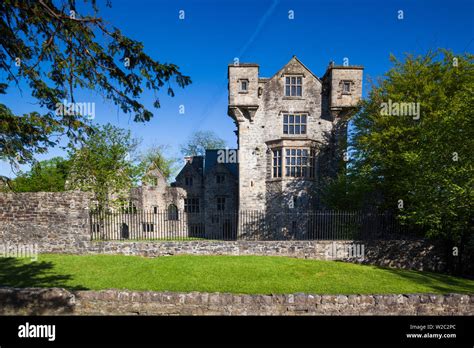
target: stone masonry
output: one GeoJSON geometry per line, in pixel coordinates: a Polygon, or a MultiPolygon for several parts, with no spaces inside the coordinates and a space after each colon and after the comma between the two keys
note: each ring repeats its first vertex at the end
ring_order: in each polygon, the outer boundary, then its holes
{"type": "Polygon", "coordinates": [[[312,193],[312,188],[322,175],[330,175],[328,168],[333,168],[338,156],[326,156],[324,164],[319,156],[321,152],[340,153],[343,149],[334,149],[337,144],[344,144],[345,127],[339,125],[361,98],[362,90],[362,66],[335,66],[332,62],[321,79],[316,76],[294,56],[283,68],[270,78],[259,77],[259,64],[244,64],[228,65],[229,91],[229,103],[228,112],[237,125],[239,160],[239,208],[243,210],[279,210],[286,208],[314,209],[318,204],[318,199],[312,193]]]}
{"type": "Polygon", "coordinates": [[[445,295],[433,294],[343,295],[293,294],[279,294],[255,295],[220,293],[202,293],[198,292],[184,293],[117,290],[91,291],[70,291],[58,288],[45,289],[31,288],[20,289],[12,288],[0,288],[0,315],[199,315],[376,315],[439,315],[443,316],[462,315],[474,315],[474,296],[467,294],[449,294],[445,295]]]}
{"type": "Polygon", "coordinates": [[[320,208],[319,198],[314,192],[315,185],[320,185],[324,176],[334,175],[345,147],[346,124],[351,112],[361,98],[363,68],[359,66],[336,66],[331,62],[323,76],[319,78],[294,56],[286,65],[270,78],[259,77],[259,64],[246,63],[228,65],[228,113],[235,122],[237,129],[238,150],[207,150],[205,156],[186,157],[186,164],[170,186],[157,170],[150,171],[151,180],[132,192],[131,201],[138,209],[153,210],[177,209],[212,213],[242,210],[278,211],[289,208],[298,208],[304,210],[320,208]]]}
{"type": "Polygon", "coordinates": [[[61,250],[70,246],[79,246],[90,240],[89,219],[89,209],[92,199],[92,194],[81,192],[41,192],[37,193],[0,193],[0,243],[21,244],[30,244],[35,243],[39,245],[48,246],[48,248],[61,250]]]}

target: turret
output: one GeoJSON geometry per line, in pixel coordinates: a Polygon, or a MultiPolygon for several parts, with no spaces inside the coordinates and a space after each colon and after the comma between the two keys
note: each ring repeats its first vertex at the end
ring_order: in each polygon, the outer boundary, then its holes
{"type": "Polygon", "coordinates": [[[363,66],[336,66],[332,61],[323,77],[323,79],[326,91],[328,97],[329,111],[333,118],[335,119],[344,114],[344,111],[356,106],[362,96],[362,88],[363,66]]]}
{"type": "Polygon", "coordinates": [[[228,67],[228,78],[229,100],[228,113],[237,123],[242,122],[246,119],[252,122],[258,108],[259,90],[258,82],[259,69],[259,65],[251,63],[244,63],[240,64],[230,64],[228,67]]]}
{"type": "Polygon", "coordinates": [[[354,108],[362,98],[362,90],[363,66],[337,66],[331,61],[322,79],[324,87],[323,98],[323,112],[329,120],[333,122],[333,126],[329,140],[325,150],[321,151],[320,160],[320,168],[321,174],[332,176],[336,175],[341,165],[345,167],[344,155],[347,150],[347,128],[348,120],[354,108]]]}

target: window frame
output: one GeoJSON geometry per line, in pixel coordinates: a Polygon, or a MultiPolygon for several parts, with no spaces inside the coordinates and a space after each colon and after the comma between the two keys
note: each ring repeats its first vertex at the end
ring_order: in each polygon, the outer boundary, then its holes
{"type": "Polygon", "coordinates": [[[314,149],[306,147],[285,147],[284,150],[285,159],[284,162],[284,177],[289,178],[299,178],[314,179],[315,175],[315,153],[314,149]]]}
{"type": "Polygon", "coordinates": [[[185,186],[193,186],[193,176],[189,175],[186,175],[185,178],[185,186]]]}
{"type": "Polygon", "coordinates": [[[142,231],[146,233],[154,232],[154,230],[155,224],[152,222],[142,222],[142,231]]]}
{"type": "Polygon", "coordinates": [[[296,179],[315,180],[317,176],[317,165],[318,161],[317,154],[317,148],[310,145],[286,145],[282,144],[280,145],[272,146],[268,153],[270,157],[267,160],[269,164],[267,175],[268,180],[289,180],[296,179]],[[278,162],[279,153],[281,153],[281,176],[279,176],[279,167],[278,162]],[[287,151],[291,154],[288,156],[287,151]],[[298,166],[301,169],[297,169],[298,166]]]}
{"type": "Polygon", "coordinates": [[[342,82],[342,94],[351,94],[351,90],[352,82],[350,81],[346,81],[346,80],[342,82]],[[348,90],[345,89],[346,86],[348,86],[348,90]]]}
{"type": "Polygon", "coordinates": [[[287,97],[292,97],[299,98],[303,97],[303,75],[285,75],[284,78],[285,78],[284,89],[284,96],[287,97]]]}
{"type": "Polygon", "coordinates": [[[184,212],[187,213],[199,213],[200,211],[200,201],[199,197],[186,197],[188,198],[184,198],[184,212]]]}
{"type": "Polygon", "coordinates": [[[172,221],[179,221],[179,211],[178,207],[174,204],[169,204],[167,208],[167,220],[172,221]]]}
{"type": "Polygon", "coordinates": [[[127,201],[126,203],[122,203],[121,209],[122,213],[129,214],[137,214],[138,210],[136,205],[135,202],[131,201],[127,201]]]}
{"type": "Polygon", "coordinates": [[[226,197],[222,196],[217,196],[216,199],[216,211],[225,211],[226,199],[226,197]]]}
{"type": "Polygon", "coordinates": [[[308,131],[308,113],[283,113],[283,130],[282,128],[283,135],[292,136],[303,136],[307,135],[308,131]],[[295,130],[298,129],[298,132],[295,130]],[[304,123],[303,121],[304,118],[304,123]]]}
{"type": "Polygon", "coordinates": [[[225,174],[223,173],[217,173],[216,176],[216,184],[223,184],[225,181],[225,174]]]}
{"type": "Polygon", "coordinates": [[[272,149],[272,178],[281,178],[283,173],[282,166],[282,156],[283,152],[282,148],[274,148],[276,149],[272,149]]]}
{"type": "Polygon", "coordinates": [[[249,89],[249,80],[247,79],[240,79],[239,82],[239,92],[242,93],[248,93],[249,89]],[[242,88],[244,83],[245,83],[246,89],[244,89],[242,88]]]}

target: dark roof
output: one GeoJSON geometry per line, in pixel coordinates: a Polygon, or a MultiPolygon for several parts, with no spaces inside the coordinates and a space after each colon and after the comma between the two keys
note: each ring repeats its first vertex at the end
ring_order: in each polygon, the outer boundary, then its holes
{"type": "MultiPolygon", "coordinates": [[[[218,162],[217,163],[218,155],[218,151],[238,151],[235,149],[216,149],[214,150],[206,150],[204,166],[204,174],[207,174],[218,162]]],[[[237,163],[222,163],[231,173],[237,177],[238,177],[238,168],[237,163]]]]}
{"type": "Polygon", "coordinates": [[[193,168],[201,174],[202,174],[203,170],[204,158],[203,156],[193,156],[192,159],[191,163],[190,163],[193,168]]]}

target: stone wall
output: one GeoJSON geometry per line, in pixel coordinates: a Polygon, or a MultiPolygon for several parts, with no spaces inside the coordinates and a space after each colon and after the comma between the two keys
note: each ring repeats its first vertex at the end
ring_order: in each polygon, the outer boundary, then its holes
{"type": "Polygon", "coordinates": [[[115,290],[93,291],[69,291],[57,288],[45,289],[25,288],[27,289],[0,288],[0,315],[51,315],[64,314],[87,315],[474,315],[474,295],[450,294],[446,295],[432,294],[343,295],[291,294],[250,295],[219,293],[198,293],[140,292],[115,290]]]}
{"type": "Polygon", "coordinates": [[[88,208],[91,202],[92,195],[88,193],[75,192],[50,192],[28,193],[0,193],[0,244],[36,244],[49,250],[60,250],[74,246],[79,246],[90,240],[90,236],[88,222],[89,212],[88,208]]]}
{"type": "Polygon", "coordinates": [[[441,272],[445,270],[445,263],[442,258],[440,248],[426,241],[420,240],[405,241],[401,240],[392,240],[386,241],[381,240],[377,241],[192,241],[170,242],[122,242],[118,241],[90,242],[81,253],[137,255],[151,257],[189,254],[194,255],[251,255],[282,256],[311,259],[328,260],[340,259],[344,261],[399,268],[441,272]],[[350,248],[363,252],[363,257],[355,253],[351,253],[350,248]]]}

